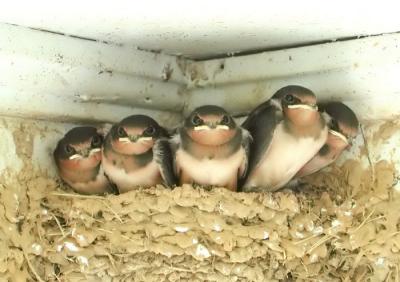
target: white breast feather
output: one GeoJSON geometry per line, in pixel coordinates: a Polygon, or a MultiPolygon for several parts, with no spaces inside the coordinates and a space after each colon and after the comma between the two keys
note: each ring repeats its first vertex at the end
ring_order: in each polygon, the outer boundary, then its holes
{"type": "Polygon", "coordinates": [[[116,167],[110,161],[105,158],[102,159],[104,170],[111,181],[117,185],[120,192],[131,190],[135,187],[140,186],[152,186],[158,184],[154,182],[154,181],[160,173],[159,166],[154,160],[142,168],[129,173],[127,173],[124,169],[116,167]]]}
{"type": "Polygon", "coordinates": [[[104,170],[102,166],[100,166],[99,172],[95,179],[95,180],[88,182],[81,182],[69,183],[70,187],[71,186],[78,191],[82,193],[89,194],[94,194],[92,193],[98,194],[106,192],[106,191],[108,187],[108,180],[104,174],[104,170]]]}
{"type": "Polygon", "coordinates": [[[311,137],[299,138],[291,135],[284,129],[283,124],[279,124],[274,133],[268,152],[260,162],[256,170],[256,174],[251,174],[245,186],[246,187],[264,187],[271,192],[282,187],[291,180],[292,177],[316,154],[326,141],[327,133],[327,129],[326,127],[317,139],[311,137]]]}
{"type": "Polygon", "coordinates": [[[225,159],[196,159],[188,153],[180,148],[176,153],[176,160],[178,167],[185,171],[196,183],[204,185],[225,186],[231,182],[232,178],[236,179],[238,171],[244,160],[244,149],[240,148],[237,152],[225,159]]]}

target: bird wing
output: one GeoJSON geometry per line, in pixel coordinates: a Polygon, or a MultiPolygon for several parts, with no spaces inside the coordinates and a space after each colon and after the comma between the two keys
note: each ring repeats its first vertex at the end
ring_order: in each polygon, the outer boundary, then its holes
{"type": "Polygon", "coordinates": [[[247,173],[249,161],[250,152],[250,148],[252,140],[251,134],[246,129],[242,128],[241,129],[242,135],[242,139],[241,146],[244,148],[245,154],[242,164],[239,171],[239,179],[243,178],[247,173]]]}
{"type": "Polygon", "coordinates": [[[250,133],[252,140],[249,145],[249,158],[246,173],[240,182],[239,188],[245,183],[249,175],[257,166],[268,150],[270,146],[275,129],[278,124],[282,119],[281,108],[271,99],[261,104],[250,113],[245,121],[243,122],[242,127],[250,133]]]}
{"type": "Polygon", "coordinates": [[[165,183],[168,187],[172,187],[178,184],[177,178],[175,174],[174,163],[174,154],[170,142],[167,138],[162,138],[157,140],[154,146],[153,150],[154,154],[154,158],[160,169],[161,175],[165,183]]]}

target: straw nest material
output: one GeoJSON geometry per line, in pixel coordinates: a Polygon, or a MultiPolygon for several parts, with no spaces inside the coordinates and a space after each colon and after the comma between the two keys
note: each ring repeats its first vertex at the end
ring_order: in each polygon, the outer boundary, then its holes
{"type": "Polygon", "coordinates": [[[207,191],[189,186],[185,186],[170,190],[160,187],[130,192],[119,196],[84,196],[72,193],[52,180],[44,178],[20,179],[15,187],[5,186],[0,187],[0,280],[23,281],[29,280],[48,281],[276,281],[280,280],[293,281],[311,280],[328,281],[399,281],[400,249],[400,198],[392,187],[396,180],[392,166],[384,162],[378,163],[371,177],[371,171],[362,169],[358,163],[351,162],[308,179],[309,184],[302,186],[300,192],[286,191],[271,194],[245,193],[233,193],[222,188],[207,191]]]}

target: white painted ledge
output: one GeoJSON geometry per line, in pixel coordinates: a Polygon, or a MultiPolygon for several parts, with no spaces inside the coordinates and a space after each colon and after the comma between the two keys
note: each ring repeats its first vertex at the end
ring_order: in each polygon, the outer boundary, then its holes
{"type": "Polygon", "coordinates": [[[149,114],[163,121],[178,121],[184,105],[182,92],[185,88],[186,83],[176,57],[146,52],[129,48],[55,34],[12,25],[0,24],[0,105],[0,115],[35,117],[43,119],[70,120],[116,121],[131,113],[141,112],[149,114]]]}
{"type": "Polygon", "coordinates": [[[347,68],[353,69],[378,66],[396,63],[400,58],[400,33],[390,34],[336,42],[260,53],[258,54],[197,62],[190,65],[201,71],[201,75],[190,81],[189,88],[197,85],[201,86],[229,84],[248,81],[272,79],[311,74],[323,71],[336,70],[347,68]],[[223,71],[221,71],[221,64],[224,64],[223,71]]]}
{"type": "Polygon", "coordinates": [[[398,79],[400,71],[400,33],[262,53],[253,55],[195,62],[163,54],[156,54],[125,47],[81,39],[0,23],[0,115],[67,121],[71,122],[80,121],[113,122],[133,113],[149,114],[165,125],[176,125],[183,115],[200,105],[213,104],[222,106],[234,114],[243,114],[267,99],[278,89],[289,84],[300,84],[313,90],[321,101],[340,100],[351,106],[361,120],[394,119],[400,116],[400,84],[398,79]]]}
{"type": "Polygon", "coordinates": [[[190,63],[187,68],[188,87],[190,92],[189,102],[185,110],[187,112],[211,99],[213,103],[224,107],[235,114],[245,113],[261,102],[267,100],[277,89],[290,84],[298,84],[308,87],[313,90],[321,101],[334,100],[344,101],[352,107],[361,119],[394,119],[400,115],[400,85],[399,81],[400,65],[400,34],[391,34],[360,39],[268,52],[259,54],[200,62],[190,63]]]}

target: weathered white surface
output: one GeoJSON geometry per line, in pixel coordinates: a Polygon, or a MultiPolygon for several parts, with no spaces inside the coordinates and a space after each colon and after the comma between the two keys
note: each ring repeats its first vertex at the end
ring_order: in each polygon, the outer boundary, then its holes
{"type": "Polygon", "coordinates": [[[339,166],[343,164],[348,160],[356,160],[363,164],[364,167],[369,167],[383,160],[393,164],[395,171],[395,178],[394,189],[400,193],[400,150],[397,149],[400,147],[400,123],[398,119],[394,121],[376,121],[370,122],[366,125],[362,125],[364,135],[360,132],[350,150],[344,152],[336,162],[339,166]]]}
{"type": "Polygon", "coordinates": [[[363,120],[378,119],[394,119],[400,115],[400,86],[398,78],[400,71],[400,34],[394,34],[354,40],[263,53],[254,55],[192,63],[187,66],[187,74],[189,81],[190,96],[186,112],[201,104],[209,103],[212,96],[212,103],[219,105],[236,114],[247,112],[261,102],[267,100],[277,89],[290,84],[298,84],[308,87],[314,91],[320,101],[336,100],[343,101],[353,108],[358,116],[363,120]]]}
{"type": "Polygon", "coordinates": [[[176,0],[162,1],[158,0],[144,1],[119,0],[115,1],[98,1],[94,4],[90,1],[31,1],[7,1],[0,11],[0,21],[61,32],[74,35],[109,41],[151,50],[160,50],[169,54],[182,54],[188,57],[200,58],[243,51],[285,46],[346,37],[400,31],[400,21],[397,1],[346,1],[342,0],[331,2],[313,0],[303,1],[260,1],[256,0],[244,1],[219,0],[219,1],[205,0],[198,2],[176,0]]]}
{"type": "Polygon", "coordinates": [[[0,25],[0,114],[48,119],[68,120],[117,121],[130,114],[139,113],[148,114],[168,125],[174,124],[179,120],[184,101],[181,96],[181,89],[185,86],[183,76],[178,66],[176,58],[160,54],[158,55],[125,47],[109,45],[103,43],[89,41],[8,25],[0,25]],[[167,69],[172,71],[167,83],[163,78],[167,69]]]}
{"type": "Polygon", "coordinates": [[[1,138],[0,147],[0,174],[4,174],[8,170],[14,173],[20,171],[23,165],[21,160],[16,154],[16,149],[11,131],[5,128],[0,128],[0,134],[1,138]]]}
{"type": "Polygon", "coordinates": [[[299,84],[311,88],[321,101],[338,100],[346,102],[362,120],[395,119],[400,113],[398,74],[400,70],[400,34],[396,34],[268,52],[252,55],[199,62],[194,62],[161,54],[155,54],[130,48],[90,41],[13,26],[0,24],[0,99],[0,114],[45,119],[69,121],[117,121],[130,114],[141,113],[150,115],[165,125],[172,126],[180,121],[182,112],[186,113],[199,105],[212,104],[223,106],[234,114],[246,113],[261,102],[265,101],[279,88],[289,84],[299,84]]]}
{"type": "Polygon", "coordinates": [[[54,177],[56,175],[55,168],[53,161],[53,152],[58,141],[67,131],[77,125],[65,123],[42,121],[33,121],[17,118],[6,118],[2,117],[0,120],[0,131],[2,138],[0,144],[0,174],[2,179],[12,179],[16,177],[17,173],[24,169],[29,172],[34,173],[34,171],[41,172],[42,174],[54,177]]]}

